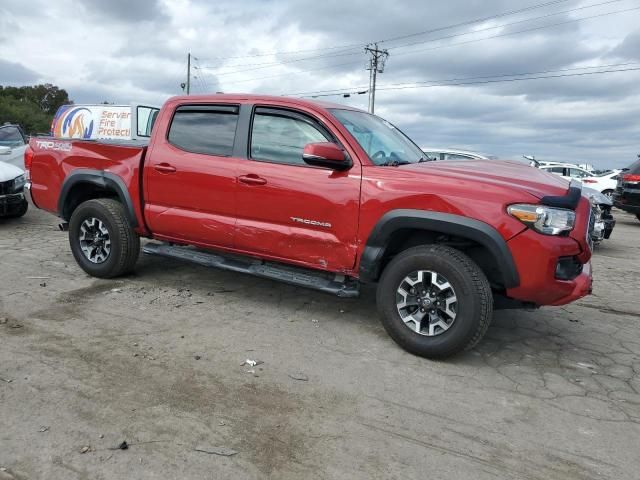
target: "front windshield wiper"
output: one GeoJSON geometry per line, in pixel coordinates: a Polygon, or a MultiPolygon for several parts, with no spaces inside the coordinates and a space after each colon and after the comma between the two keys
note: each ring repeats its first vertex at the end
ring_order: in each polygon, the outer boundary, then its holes
{"type": "Polygon", "coordinates": [[[411,162],[404,160],[402,160],[392,159],[380,165],[383,166],[392,166],[396,167],[400,165],[412,164],[411,163],[411,162]]]}

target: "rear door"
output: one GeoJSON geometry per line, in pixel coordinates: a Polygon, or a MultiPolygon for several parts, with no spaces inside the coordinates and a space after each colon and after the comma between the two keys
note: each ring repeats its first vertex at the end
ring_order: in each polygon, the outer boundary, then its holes
{"type": "Polygon", "coordinates": [[[254,254],[296,262],[312,267],[337,271],[349,270],[355,265],[361,174],[361,167],[357,159],[353,159],[354,165],[350,170],[339,172],[325,168],[308,166],[302,159],[303,148],[307,143],[331,141],[339,143],[327,126],[309,114],[295,110],[257,106],[252,113],[248,161],[240,165],[238,191],[238,219],[235,242],[237,248],[254,254]]]}
{"type": "Polygon", "coordinates": [[[239,105],[227,105],[197,104],[178,106],[170,120],[167,135],[156,134],[145,165],[145,213],[149,229],[158,237],[181,240],[192,243],[232,248],[236,210],[236,176],[240,159],[233,157],[233,151],[238,121],[239,105]]]}

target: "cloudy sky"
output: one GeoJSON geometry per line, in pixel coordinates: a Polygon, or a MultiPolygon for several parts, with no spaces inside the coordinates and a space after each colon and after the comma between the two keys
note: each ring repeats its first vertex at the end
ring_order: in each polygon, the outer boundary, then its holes
{"type": "Polygon", "coordinates": [[[640,69],[640,39],[640,0],[472,0],[372,2],[368,0],[216,0],[74,0],[3,0],[0,4],[0,84],[20,85],[50,82],[66,89],[76,103],[141,101],[159,103],[181,91],[180,84],[185,81],[187,51],[195,57],[192,66],[192,93],[241,92],[306,95],[339,93],[322,99],[367,108],[367,94],[344,98],[341,93],[367,90],[368,80],[366,44],[376,41],[389,52],[384,73],[379,78],[375,112],[396,124],[422,146],[459,147],[516,159],[530,153],[541,159],[589,162],[601,167],[628,166],[640,151],[640,69]],[[502,81],[545,76],[555,78],[502,81]]]}

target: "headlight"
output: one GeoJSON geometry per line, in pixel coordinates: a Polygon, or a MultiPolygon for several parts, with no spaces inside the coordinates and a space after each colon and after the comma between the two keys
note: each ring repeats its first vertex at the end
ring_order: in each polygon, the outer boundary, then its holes
{"type": "Polygon", "coordinates": [[[541,205],[519,204],[508,206],[508,213],[519,220],[526,225],[540,233],[547,235],[559,235],[571,231],[575,225],[575,212],[567,209],[554,208],[541,205]]]}
{"type": "Polygon", "coordinates": [[[26,174],[24,174],[14,179],[13,184],[13,190],[16,192],[20,191],[24,186],[25,185],[27,180],[26,178],[26,174]]]}

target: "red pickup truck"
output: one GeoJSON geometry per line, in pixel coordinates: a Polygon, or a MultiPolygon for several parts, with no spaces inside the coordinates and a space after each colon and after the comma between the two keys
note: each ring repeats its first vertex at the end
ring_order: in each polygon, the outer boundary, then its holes
{"type": "Polygon", "coordinates": [[[32,138],[24,159],[31,178],[28,187],[34,205],[62,217],[62,230],[68,230],[71,249],[80,267],[92,276],[110,278],[132,271],[139,254],[141,236],[155,241],[145,243],[142,251],[283,281],[348,297],[357,296],[361,283],[377,283],[377,301],[384,328],[399,345],[417,355],[441,358],[474,346],[488,329],[493,309],[567,304],[591,292],[590,204],[578,185],[519,163],[490,161],[430,162],[416,145],[392,124],[374,115],[346,106],[280,97],[241,95],[178,96],[167,101],[158,115],[148,143],[32,138]]]}

